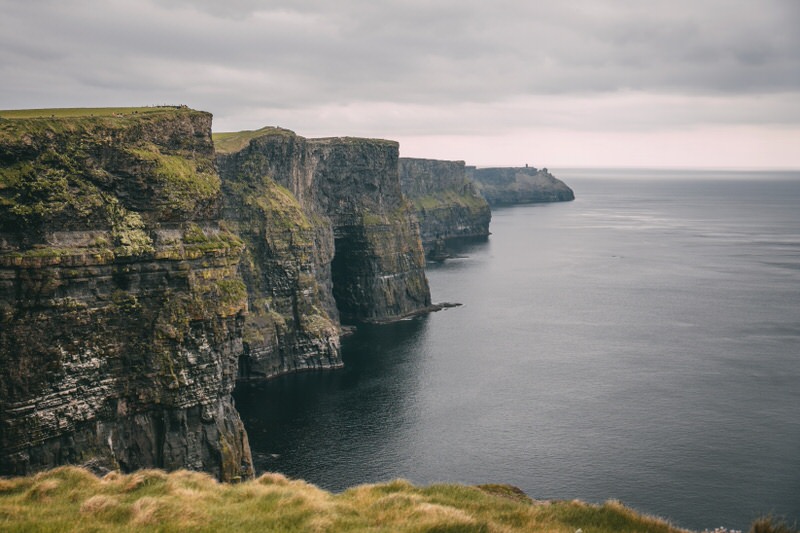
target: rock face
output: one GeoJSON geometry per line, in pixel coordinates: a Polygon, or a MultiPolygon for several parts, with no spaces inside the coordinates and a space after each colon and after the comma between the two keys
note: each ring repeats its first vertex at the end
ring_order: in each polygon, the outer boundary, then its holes
{"type": "MultiPolygon", "coordinates": [[[[314,242],[310,249],[306,280],[315,286],[298,293],[297,302],[309,297],[317,301],[311,305],[319,311],[318,325],[326,318],[333,324],[337,324],[337,313],[343,322],[378,322],[394,320],[429,309],[431,305],[418,226],[411,207],[402,195],[398,175],[398,144],[390,141],[348,138],[304,139],[287,130],[267,128],[259,131],[220,135],[217,142],[219,167],[225,184],[267,180],[291,194],[309,232],[307,242],[314,242]]],[[[311,336],[318,335],[321,327],[314,327],[311,336]]]]}
{"type": "Polygon", "coordinates": [[[483,168],[468,167],[467,174],[476,184],[477,190],[487,201],[491,205],[503,205],[523,203],[533,203],[567,201],[574,200],[574,193],[567,185],[553,176],[545,169],[539,169],[527,167],[483,168]]]}
{"type": "Polygon", "coordinates": [[[242,341],[248,293],[238,272],[243,242],[220,223],[221,194],[210,131],[211,115],[186,109],[158,108],[142,114],[71,118],[0,119],[0,401],[0,474],[24,474],[67,462],[128,471],[145,467],[205,469],[224,481],[253,475],[247,436],[231,399],[242,341]]]}
{"type": "Polygon", "coordinates": [[[403,193],[411,200],[419,220],[421,237],[426,254],[434,256],[441,247],[443,241],[460,238],[488,237],[491,214],[488,203],[478,194],[472,181],[467,178],[465,163],[461,161],[449,161],[408,158],[400,158],[399,171],[403,193]]]}
{"type": "Polygon", "coordinates": [[[397,143],[381,140],[341,138],[307,140],[286,130],[268,129],[220,137],[218,156],[211,138],[211,115],[181,107],[85,115],[0,119],[0,369],[0,474],[24,474],[67,463],[127,471],[146,467],[203,469],[226,481],[253,476],[248,439],[230,395],[238,378],[266,378],[291,371],[342,366],[339,347],[340,322],[384,322],[432,310],[417,219],[399,184],[397,143]]]}
{"type": "Polygon", "coordinates": [[[333,297],[330,265],[334,254],[334,239],[331,224],[314,206],[310,182],[305,170],[306,152],[305,141],[285,130],[274,129],[267,135],[257,137],[237,151],[226,153],[222,142],[218,158],[225,194],[225,220],[247,244],[240,268],[248,290],[249,313],[244,330],[244,350],[240,366],[240,378],[262,378],[299,370],[319,368],[337,368],[342,366],[339,348],[339,317],[333,297]],[[305,208],[298,202],[297,197],[304,199],[305,208]],[[272,178],[281,178],[283,186],[272,178]],[[296,197],[286,186],[298,192],[296,197]]]}

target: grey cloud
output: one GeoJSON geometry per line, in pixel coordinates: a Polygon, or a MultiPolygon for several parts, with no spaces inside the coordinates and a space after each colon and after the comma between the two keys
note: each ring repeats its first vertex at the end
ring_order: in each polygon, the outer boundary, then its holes
{"type": "Polygon", "coordinates": [[[366,0],[302,1],[130,0],[111,3],[0,0],[0,72],[7,81],[3,90],[4,106],[50,105],[47,94],[82,105],[111,100],[184,102],[225,115],[244,114],[247,109],[299,110],[351,104],[378,103],[445,107],[496,104],[534,96],[609,94],[626,91],[696,95],[782,94],[800,91],[800,9],[796,0],[730,1],[723,0],[651,2],[624,0],[553,2],[450,0],[434,2],[417,0],[375,2],[366,0]]]}

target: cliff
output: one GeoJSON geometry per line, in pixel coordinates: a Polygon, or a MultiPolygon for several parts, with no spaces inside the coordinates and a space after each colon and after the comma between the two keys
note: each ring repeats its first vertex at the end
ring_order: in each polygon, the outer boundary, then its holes
{"type": "Polygon", "coordinates": [[[391,141],[349,138],[305,139],[287,130],[267,128],[258,131],[217,135],[217,143],[219,168],[224,182],[250,182],[266,179],[292,194],[314,236],[311,254],[314,267],[310,273],[317,287],[297,298],[302,298],[310,294],[319,299],[318,307],[333,323],[337,323],[337,313],[343,322],[380,322],[394,320],[431,309],[430,294],[424,271],[424,257],[419,236],[419,229],[411,207],[401,193],[398,171],[398,144],[391,141]]]}
{"type": "Polygon", "coordinates": [[[443,241],[461,238],[488,237],[491,214],[488,203],[477,192],[474,184],[467,176],[464,161],[448,161],[408,158],[399,158],[399,171],[402,190],[414,207],[419,221],[421,238],[426,252],[429,256],[440,253],[443,241]]]}
{"type": "Polygon", "coordinates": [[[545,169],[539,169],[527,167],[483,168],[468,167],[467,174],[475,183],[478,191],[487,201],[491,205],[503,205],[523,203],[533,203],[567,201],[574,200],[574,193],[566,184],[556,178],[545,169]]]}
{"type": "Polygon", "coordinates": [[[230,397],[236,379],[247,302],[245,288],[237,271],[244,244],[220,222],[221,194],[210,131],[212,115],[183,108],[148,108],[140,110],[97,110],[65,116],[55,112],[43,118],[0,118],[0,369],[0,474],[22,474],[65,463],[88,464],[99,470],[119,468],[125,471],[148,467],[203,469],[224,480],[253,475],[246,434],[230,397]]]}
{"type": "Polygon", "coordinates": [[[240,366],[240,377],[245,378],[268,377],[293,371],[317,368],[337,368],[342,366],[339,348],[339,317],[333,297],[330,264],[334,256],[333,234],[330,222],[307,200],[305,210],[292,192],[272,178],[278,175],[303,198],[310,197],[312,184],[306,181],[304,172],[305,146],[291,131],[274,129],[261,131],[262,135],[235,137],[223,134],[222,141],[217,140],[219,169],[222,176],[225,201],[224,217],[247,245],[240,266],[248,291],[249,313],[244,332],[244,350],[240,366]],[[241,141],[245,137],[247,142],[232,152],[226,149],[231,140],[241,141]]]}
{"type": "Polygon", "coordinates": [[[297,370],[340,367],[340,321],[381,323],[432,310],[417,221],[399,186],[397,142],[346,138],[308,140],[280,128],[220,135],[218,156],[211,138],[211,115],[181,107],[3,112],[0,118],[0,365],[0,474],[23,474],[66,463],[90,465],[93,469],[188,468],[208,471],[224,481],[253,475],[247,437],[230,395],[237,378],[263,378],[297,370]]]}

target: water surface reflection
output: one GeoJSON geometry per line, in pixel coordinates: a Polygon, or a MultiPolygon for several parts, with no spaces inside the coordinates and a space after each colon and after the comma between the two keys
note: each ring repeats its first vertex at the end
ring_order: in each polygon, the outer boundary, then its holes
{"type": "Polygon", "coordinates": [[[415,426],[420,412],[416,405],[420,384],[420,360],[425,357],[424,344],[429,317],[419,317],[393,324],[360,326],[357,334],[343,340],[343,352],[346,368],[336,372],[312,372],[283,376],[265,383],[243,384],[237,388],[235,399],[248,431],[257,472],[278,471],[292,477],[300,477],[331,490],[343,490],[352,484],[354,463],[359,465],[359,479],[380,479],[406,460],[403,443],[407,440],[405,433],[415,426]]]}

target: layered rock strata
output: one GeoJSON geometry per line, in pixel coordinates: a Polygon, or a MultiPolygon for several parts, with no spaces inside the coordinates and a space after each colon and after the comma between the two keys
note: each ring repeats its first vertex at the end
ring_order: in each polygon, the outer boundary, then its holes
{"type": "Polygon", "coordinates": [[[292,371],[342,366],[339,349],[340,322],[385,322],[432,310],[417,219],[399,184],[397,143],[382,140],[341,138],[307,140],[286,130],[272,129],[222,136],[218,157],[210,135],[211,115],[181,107],[101,111],[97,116],[77,110],[36,118],[0,118],[0,366],[0,474],[24,474],[66,463],[89,465],[95,469],[188,468],[207,471],[226,481],[252,476],[252,463],[246,434],[230,395],[237,379],[268,377],[292,371]]]}
{"type": "Polygon", "coordinates": [[[317,283],[313,289],[304,293],[318,299],[317,307],[336,325],[338,314],[343,322],[378,322],[394,320],[430,309],[430,293],[424,271],[424,256],[419,236],[419,228],[410,205],[401,193],[398,171],[398,144],[391,141],[349,138],[306,139],[286,130],[271,127],[256,131],[220,135],[217,139],[219,169],[224,181],[233,183],[268,180],[292,194],[313,235],[312,268],[306,270],[317,283]]]}
{"type": "Polygon", "coordinates": [[[98,469],[189,468],[208,471],[225,481],[253,475],[247,436],[230,397],[236,379],[248,294],[238,271],[244,243],[220,222],[221,195],[210,132],[211,114],[185,109],[160,108],[134,114],[70,118],[0,119],[0,369],[0,474],[23,474],[65,463],[88,464],[98,469]]]}
{"type": "Polygon", "coordinates": [[[399,173],[403,192],[413,204],[420,224],[420,233],[427,256],[440,256],[444,241],[467,238],[483,238],[488,237],[491,213],[488,203],[477,192],[473,182],[467,178],[465,163],[461,161],[450,161],[409,158],[399,158],[399,173]]]}
{"type": "Polygon", "coordinates": [[[574,199],[574,193],[566,184],[549,173],[547,169],[540,169],[527,167],[479,168],[467,167],[467,176],[475,182],[477,190],[487,201],[491,205],[504,205],[524,203],[532,203],[570,201],[574,199]]]}
{"type": "Polygon", "coordinates": [[[234,151],[226,151],[224,142],[220,143],[218,159],[225,193],[225,220],[247,244],[240,267],[248,292],[249,314],[245,323],[240,378],[262,378],[299,370],[342,367],[339,346],[339,317],[333,297],[330,265],[334,254],[334,238],[330,221],[315,208],[305,167],[305,143],[286,130],[271,129],[269,135],[260,136],[234,151]],[[304,200],[305,208],[298,202],[298,197],[304,200]],[[273,177],[279,177],[284,185],[279,184],[273,177]],[[296,191],[296,196],[285,185],[296,191]]]}

